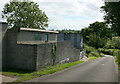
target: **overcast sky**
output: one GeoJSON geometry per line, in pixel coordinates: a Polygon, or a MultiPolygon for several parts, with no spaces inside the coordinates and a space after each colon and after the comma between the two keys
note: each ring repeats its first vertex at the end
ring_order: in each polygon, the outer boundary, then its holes
{"type": "MultiPolygon", "coordinates": [[[[38,3],[40,7],[40,9],[41,9],[46,12],[46,13],[49,18],[49,27],[46,29],[70,29],[79,30],[86,27],[91,23],[92,23],[96,21],[103,21],[103,15],[100,11],[100,7],[104,5],[104,2],[101,0],[31,0],[38,3]]],[[[5,3],[9,2],[11,0],[0,0],[0,14],[3,8],[5,3]]],[[[1,18],[0,16],[0,21],[5,21],[1,18]]]]}

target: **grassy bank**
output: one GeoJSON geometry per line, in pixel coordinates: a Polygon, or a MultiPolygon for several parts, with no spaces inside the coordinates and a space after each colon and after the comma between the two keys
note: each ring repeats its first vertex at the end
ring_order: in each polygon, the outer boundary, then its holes
{"type": "Polygon", "coordinates": [[[89,57],[90,59],[88,60],[92,60],[98,58],[99,58],[101,57],[89,57]]]}
{"type": "Polygon", "coordinates": [[[116,64],[118,64],[118,69],[120,72],[120,64],[118,62],[117,56],[114,56],[114,61],[115,59],[116,64]]]}
{"type": "Polygon", "coordinates": [[[99,52],[99,50],[94,48],[94,47],[89,46],[85,44],[84,43],[84,47],[86,51],[86,56],[88,57],[92,57],[96,58],[97,57],[101,57],[105,55],[101,52],[99,52]]]}

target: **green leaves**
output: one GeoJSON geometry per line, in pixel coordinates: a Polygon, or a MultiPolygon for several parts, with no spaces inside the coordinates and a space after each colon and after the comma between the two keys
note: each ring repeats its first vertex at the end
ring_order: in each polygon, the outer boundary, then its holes
{"type": "Polygon", "coordinates": [[[106,14],[104,16],[104,20],[105,20],[107,24],[111,24],[111,27],[114,34],[120,36],[120,27],[119,29],[120,25],[120,2],[106,2],[104,6],[101,7],[102,11],[106,14]]]}
{"type": "Polygon", "coordinates": [[[104,47],[107,41],[107,39],[112,37],[111,34],[111,29],[107,27],[107,25],[103,22],[95,22],[91,24],[90,24],[88,28],[86,28],[82,29],[82,33],[84,40],[84,42],[91,46],[96,48],[103,47],[104,47]]]}
{"type": "Polygon", "coordinates": [[[49,19],[45,13],[44,11],[43,13],[43,11],[39,9],[39,5],[36,4],[38,3],[30,2],[9,2],[11,3],[7,3],[4,7],[3,10],[4,10],[3,12],[4,14],[7,18],[8,24],[11,25],[11,28],[18,28],[22,27],[29,28],[35,28],[46,29],[44,28],[48,27],[48,20],[49,22],[48,18],[49,19]]]}

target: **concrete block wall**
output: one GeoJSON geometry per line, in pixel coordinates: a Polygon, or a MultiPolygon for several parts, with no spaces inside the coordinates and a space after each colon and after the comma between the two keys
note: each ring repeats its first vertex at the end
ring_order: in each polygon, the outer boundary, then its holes
{"type": "Polygon", "coordinates": [[[58,42],[57,47],[57,51],[56,62],[57,64],[61,62],[62,60],[67,59],[68,59],[68,62],[72,62],[78,60],[79,60],[79,54],[80,50],[75,48],[71,47],[71,42],[69,41],[66,41],[62,42],[58,42]]]}
{"type": "MultiPolygon", "coordinates": [[[[7,30],[8,26],[7,28],[8,24],[4,22],[0,22],[0,60],[4,59],[5,58],[1,56],[6,56],[6,51],[7,45],[6,47],[7,40],[6,42],[7,38],[6,40],[7,36],[7,33],[6,35],[7,30]]],[[[0,64],[2,64],[3,62],[2,60],[0,64]]],[[[5,64],[6,63],[4,63],[4,64],[5,64]]]]}
{"type": "MultiPolygon", "coordinates": [[[[0,22],[0,60],[2,60],[2,24],[0,22]]],[[[2,70],[2,61],[0,61],[0,73],[2,70]]]]}
{"type": "Polygon", "coordinates": [[[57,42],[63,42],[64,40],[64,33],[59,33],[57,36],[57,42]]]}
{"type": "Polygon", "coordinates": [[[75,33],[76,34],[72,33],[59,33],[58,36],[57,41],[59,42],[70,41],[71,43],[70,47],[71,45],[73,48],[82,49],[83,43],[83,39],[81,35],[82,34],[77,33],[79,34],[75,33]]]}
{"type": "Polygon", "coordinates": [[[67,62],[71,62],[79,60],[80,56],[80,50],[78,49],[72,48],[70,45],[72,44],[68,41],[64,41],[64,42],[53,43],[47,44],[43,44],[37,45],[37,59],[36,63],[37,61],[36,68],[38,70],[46,66],[54,65],[53,64],[53,60],[51,52],[53,46],[56,45],[57,45],[56,49],[57,47],[55,59],[55,64],[58,64],[67,62]]]}
{"type": "Polygon", "coordinates": [[[5,34],[4,39],[7,39],[5,41],[3,40],[5,42],[5,44],[4,43],[2,44],[3,45],[2,50],[3,50],[2,52],[3,52],[3,55],[2,55],[2,64],[3,64],[3,67],[7,67],[7,66],[10,66],[11,67],[12,60],[11,60],[16,52],[17,53],[17,52],[13,51],[16,50],[16,45],[18,44],[16,43],[16,34],[14,30],[7,30],[6,34],[5,34]],[[6,45],[4,46],[4,45],[6,45]]]}
{"type": "Polygon", "coordinates": [[[32,70],[36,70],[36,45],[29,45],[25,44],[27,45],[21,44],[17,44],[17,30],[7,30],[6,36],[7,40],[6,39],[7,44],[6,42],[6,47],[3,47],[3,49],[6,48],[4,52],[5,53],[7,54],[3,54],[2,61],[2,65],[3,69],[6,68],[20,69],[34,71],[32,70]]]}
{"type": "Polygon", "coordinates": [[[37,45],[37,56],[36,63],[37,61],[36,68],[38,70],[46,66],[49,66],[53,64],[53,61],[51,56],[51,52],[52,46],[55,44],[54,43],[50,44],[43,44],[37,45]]]}
{"type": "Polygon", "coordinates": [[[57,42],[57,34],[55,34],[49,33],[48,37],[48,41],[51,42],[57,42]]]}
{"type": "Polygon", "coordinates": [[[32,71],[36,70],[36,62],[37,52],[36,54],[37,50],[36,51],[37,46],[35,45],[30,45],[24,44],[26,45],[22,44],[18,44],[20,45],[17,45],[17,52],[16,50],[17,53],[15,57],[14,55],[14,63],[17,63],[13,65],[15,66],[12,66],[18,69],[28,70],[32,71]]]}

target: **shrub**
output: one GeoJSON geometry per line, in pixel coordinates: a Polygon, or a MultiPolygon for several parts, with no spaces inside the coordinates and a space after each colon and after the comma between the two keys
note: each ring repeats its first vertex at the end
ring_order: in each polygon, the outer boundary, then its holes
{"type": "Polygon", "coordinates": [[[115,55],[117,57],[117,61],[119,65],[120,63],[120,50],[116,50],[114,53],[114,57],[115,55]]]}
{"type": "Polygon", "coordinates": [[[88,56],[92,56],[99,57],[100,55],[99,51],[96,49],[92,47],[88,46],[85,44],[84,43],[84,47],[86,51],[86,55],[88,56]]]}
{"type": "Polygon", "coordinates": [[[105,48],[110,49],[120,49],[120,37],[113,37],[112,40],[109,39],[106,44],[105,47],[105,48]]]}
{"type": "Polygon", "coordinates": [[[104,54],[113,55],[113,54],[115,50],[116,49],[107,49],[99,48],[98,51],[104,53],[104,54]]]}

